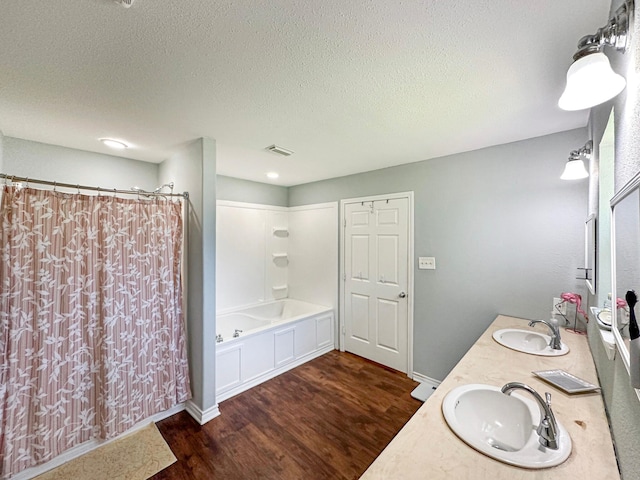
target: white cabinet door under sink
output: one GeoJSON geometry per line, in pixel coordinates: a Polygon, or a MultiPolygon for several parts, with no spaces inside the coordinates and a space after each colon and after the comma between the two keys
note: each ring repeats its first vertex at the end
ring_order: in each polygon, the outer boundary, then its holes
{"type": "Polygon", "coordinates": [[[345,350],[406,373],[408,368],[408,310],[409,198],[394,198],[393,199],[346,203],[344,210],[345,221],[344,254],[344,306],[345,350]]]}

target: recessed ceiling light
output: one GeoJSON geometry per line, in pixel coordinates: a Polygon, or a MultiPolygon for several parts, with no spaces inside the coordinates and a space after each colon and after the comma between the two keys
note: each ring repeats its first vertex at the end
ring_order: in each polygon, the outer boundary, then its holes
{"type": "Polygon", "coordinates": [[[275,179],[279,178],[279,174],[276,172],[268,172],[266,175],[267,177],[271,179],[275,179]]]}
{"type": "Polygon", "coordinates": [[[128,148],[128,145],[120,141],[112,139],[104,138],[99,140],[107,146],[111,148],[118,149],[124,149],[128,148]]]}

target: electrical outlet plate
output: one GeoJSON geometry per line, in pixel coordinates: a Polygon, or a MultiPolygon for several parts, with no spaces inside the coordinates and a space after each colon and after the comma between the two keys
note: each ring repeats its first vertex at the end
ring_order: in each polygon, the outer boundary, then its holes
{"type": "Polygon", "coordinates": [[[419,262],[418,267],[420,269],[429,269],[436,270],[435,257],[420,257],[418,258],[419,262]]]}
{"type": "Polygon", "coordinates": [[[562,299],[553,297],[553,301],[552,312],[554,313],[558,313],[564,315],[568,314],[567,313],[567,306],[566,302],[563,302],[562,299]]]}

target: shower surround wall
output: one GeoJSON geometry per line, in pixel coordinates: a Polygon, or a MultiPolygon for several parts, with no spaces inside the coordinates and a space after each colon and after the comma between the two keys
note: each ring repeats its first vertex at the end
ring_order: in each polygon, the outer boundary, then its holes
{"type": "Polygon", "coordinates": [[[287,208],[218,201],[217,210],[217,235],[218,239],[217,260],[218,277],[220,281],[216,284],[217,311],[222,312],[232,308],[266,302],[287,297],[288,282],[288,248],[289,240],[287,208]]]}
{"type": "Polygon", "coordinates": [[[244,306],[263,303],[288,297],[337,308],[338,252],[338,216],[336,203],[323,204],[291,209],[280,207],[224,201],[218,201],[217,250],[217,312],[221,313],[244,306]]]}

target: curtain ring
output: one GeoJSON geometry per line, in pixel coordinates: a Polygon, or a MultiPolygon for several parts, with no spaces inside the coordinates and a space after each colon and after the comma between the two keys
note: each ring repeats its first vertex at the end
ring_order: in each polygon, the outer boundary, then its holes
{"type": "Polygon", "coordinates": [[[54,181],[54,185],[53,192],[57,192],[57,181],[54,181]]]}
{"type": "Polygon", "coordinates": [[[113,196],[115,199],[116,195],[116,189],[114,186],[113,191],[113,196]]]}
{"type": "Polygon", "coordinates": [[[77,194],[79,195],[81,194],[80,189],[80,187],[78,183],[76,187],[77,189],[77,194]]]}
{"type": "Polygon", "coordinates": [[[29,188],[29,177],[26,177],[25,186],[25,188],[29,188]]]}
{"type": "Polygon", "coordinates": [[[98,194],[97,192],[97,195],[99,199],[101,192],[101,187],[98,187],[97,190],[98,194]]]}

